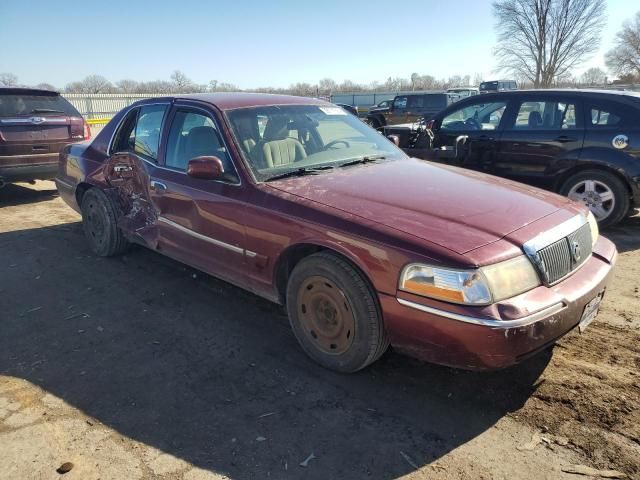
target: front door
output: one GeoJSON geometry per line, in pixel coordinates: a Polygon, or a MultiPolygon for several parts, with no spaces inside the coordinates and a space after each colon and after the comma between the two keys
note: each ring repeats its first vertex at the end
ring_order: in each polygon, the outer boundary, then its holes
{"type": "Polygon", "coordinates": [[[244,204],[240,201],[241,191],[239,179],[214,113],[206,108],[185,102],[174,104],[167,123],[161,164],[150,180],[151,199],[158,211],[159,249],[184,262],[236,284],[244,284],[245,256],[252,254],[244,250],[245,234],[243,219],[244,204]],[[187,169],[189,160],[201,156],[214,156],[221,159],[225,172],[221,179],[207,180],[188,176],[187,169]]]}
{"type": "Polygon", "coordinates": [[[433,128],[434,134],[433,146],[435,149],[436,159],[441,162],[482,171],[488,170],[491,166],[497,143],[500,138],[502,120],[507,105],[507,101],[485,101],[479,100],[473,103],[465,105],[451,112],[435,123],[433,128]]]}
{"type": "Polygon", "coordinates": [[[525,183],[545,188],[552,189],[555,182],[554,171],[561,169],[559,163],[572,163],[577,160],[584,138],[584,129],[581,112],[581,106],[575,99],[546,95],[522,96],[513,106],[508,120],[504,126],[491,173],[525,183]]]}

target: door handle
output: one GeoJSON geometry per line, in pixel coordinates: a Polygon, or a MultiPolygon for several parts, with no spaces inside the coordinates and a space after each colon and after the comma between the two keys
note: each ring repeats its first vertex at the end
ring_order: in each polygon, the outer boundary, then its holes
{"type": "Polygon", "coordinates": [[[562,135],[555,138],[555,141],[557,141],[561,143],[573,142],[576,141],[576,138],[567,136],[568,135],[562,135]]]}
{"type": "Polygon", "coordinates": [[[158,192],[167,190],[167,186],[163,183],[158,181],[152,180],[150,182],[150,188],[158,192]]]}
{"type": "Polygon", "coordinates": [[[478,140],[483,141],[493,141],[494,139],[493,137],[486,135],[480,135],[478,138],[478,140]]]}
{"type": "Polygon", "coordinates": [[[130,165],[122,164],[118,164],[113,167],[115,173],[119,173],[128,172],[132,171],[133,169],[130,165]]]}

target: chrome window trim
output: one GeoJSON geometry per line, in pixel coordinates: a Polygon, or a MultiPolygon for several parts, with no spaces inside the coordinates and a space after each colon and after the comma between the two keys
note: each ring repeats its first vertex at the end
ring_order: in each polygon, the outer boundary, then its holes
{"type": "Polygon", "coordinates": [[[158,216],[158,221],[166,224],[177,229],[184,233],[193,237],[233,252],[253,258],[257,255],[256,253],[231,244],[226,243],[211,237],[206,236],[192,230],[168,219],[166,217],[158,216]]]}
{"type": "MultiPolygon", "coordinates": [[[[25,154],[7,155],[9,156],[4,155],[0,155],[0,159],[10,159],[19,157],[20,158],[33,158],[48,157],[57,156],[60,154],[57,152],[46,152],[48,153],[29,154],[25,154]]],[[[17,166],[15,167],[26,166],[31,166],[29,165],[3,165],[3,167],[10,167],[17,166]]]]}
{"type": "Polygon", "coordinates": [[[560,302],[555,304],[540,311],[527,316],[512,320],[500,320],[468,316],[454,313],[449,311],[427,306],[400,298],[396,298],[401,305],[448,319],[496,329],[505,329],[523,327],[533,324],[545,318],[556,314],[565,309],[565,305],[560,302]]]}

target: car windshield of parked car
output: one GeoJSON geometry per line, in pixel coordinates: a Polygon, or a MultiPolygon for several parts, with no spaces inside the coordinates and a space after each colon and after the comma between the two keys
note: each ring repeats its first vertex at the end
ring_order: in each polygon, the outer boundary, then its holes
{"type": "Polygon", "coordinates": [[[478,103],[466,106],[456,110],[445,116],[441,123],[441,129],[453,131],[482,130],[493,130],[497,128],[500,123],[503,114],[506,108],[506,102],[478,103]]]}
{"type": "Polygon", "coordinates": [[[233,132],[240,147],[256,178],[260,181],[266,181],[290,172],[329,169],[359,160],[368,161],[385,161],[407,158],[406,154],[382,135],[365,124],[355,116],[336,106],[296,105],[294,106],[272,106],[240,109],[231,111],[228,115],[233,132]]]}

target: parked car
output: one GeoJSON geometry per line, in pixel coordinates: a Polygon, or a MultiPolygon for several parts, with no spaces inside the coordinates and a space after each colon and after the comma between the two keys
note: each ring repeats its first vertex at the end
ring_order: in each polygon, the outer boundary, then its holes
{"type": "Polygon", "coordinates": [[[56,92],[26,88],[10,88],[0,87],[0,187],[9,182],[24,181],[32,181],[38,179],[53,179],[57,171],[58,153],[68,143],[81,141],[90,138],[90,129],[76,109],[65,99],[56,92]]]}
{"type": "MultiPolygon", "coordinates": [[[[586,204],[603,227],[617,223],[636,207],[640,207],[640,93],[588,90],[527,90],[489,94],[463,100],[440,113],[428,124],[432,138],[432,154],[423,157],[515,180],[559,193],[586,204]]],[[[407,152],[416,156],[415,151],[408,147],[407,152]]]]}
{"type": "Polygon", "coordinates": [[[518,89],[516,80],[498,80],[496,81],[492,81],[482,82],[479,86],[479,93],[490,93],[503,91],[514,90],[518,89]]]}
{"type": "Polygon", "coordinates": [[[358,107],[356,106],[351,105],[347,104],[336,103],[333,105],[336,105],[344,109],[353,115],[358,116],[359,114],[358,107]]]}
{"type": "Polygon", "coordinates": [[[449,88],[446,92],[456,94],[461,98],[459,99],[465,98],[471,96],[477,95],[480,93],[478,87],[455,87],[453,88],[449,88]]]}
{"type": "Polygon", "coordinates": [[[438,363],[470,369],[500,368],[513,364],[546,347],[578,325],[582,331],[594,318],[617,256],[612,242],[598,235],[597,223],[586,208],[561,196],[491,176],[409,158],[390,141],[342,109],[321,100],[272,95],[219,93],[146,99],[124,109],[91,142],[67,146],[61,154],[57,183],[62,199],[81,214],[87,242],[96,255],[107,256],[123,252],[133,241],[286,306],[292,329],[303,350],[320,365],[342,372],[354,372],[377,360],[391,344],[409,354],[438,363]]]}
{"type": "Polygon", "coordinates": [[[459,95],[445,92],[415,92],[417,93],[399,95],[395,97],[389,107],[373,109],[369,111],[366,117],[365,122],[374,128],[379,128],[389,125],[393,125],[409,123],[418,121],[424,117],[430,118],[434,115],[459,99],[459,95]]]}

